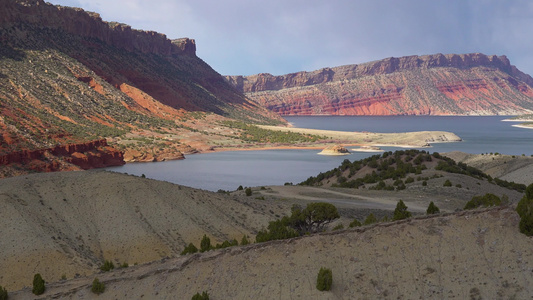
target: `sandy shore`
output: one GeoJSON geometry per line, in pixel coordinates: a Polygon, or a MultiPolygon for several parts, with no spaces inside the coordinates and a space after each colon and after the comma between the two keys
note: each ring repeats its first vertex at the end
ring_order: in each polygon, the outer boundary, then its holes
{"type": "Polygon", "coordinates": [[[277,131],[301,133],[321,136],[346,146],[387,146],[413,148],[420,148],[429,147],[431,143],[448,142],[456,142],[461,141],[461,138],[451,132],[439,131],[421,131],[413,132],[391,133],[354,132],[325,130],[301,128],[274,126],[259,126],[262,128],[277,131]]]}

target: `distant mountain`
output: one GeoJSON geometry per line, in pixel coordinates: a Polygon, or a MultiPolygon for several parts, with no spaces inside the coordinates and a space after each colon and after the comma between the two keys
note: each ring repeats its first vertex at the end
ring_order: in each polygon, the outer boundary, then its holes
{"type": "Polygon", "coordinates": [[[533,78],[517,69],[505,56],[489,56],[478,53],[472,54],[441,54],[392,58],[356,65],[327,68],[312,72],[301,72],[278,76],[264,73],[245,77],[241,76],[225,76],[228,81],[258,103],[269,109],[282,115],[515,115],[533,112],[533,78]]]}
{"type": "Polygon", "coordinates": [[[34,163],[33,169],[37,171],[63,169],[77,160],[71,158],[73,154],[83,159],[84,168],[91,167],[90,160],[106,151],[116,160],[99,160],[94,166],[123,163],[122,155],[111,149],[108,144],[125,152],[124,159],[132,161],[162,160],[183,157],[180,152],[193,152],[198,145],[205,145],[205,133],[227,135],[227,132],[216,132],[218,120],[237,119],[255,123],[282,123],[280,117],[249,100],[196,55],[196,41],[187,38],[172,40],[156,32],[135,30],[127,25],[102,21],[99,15],[78,9],[51,5],[41,0],[1,0],[0,8],[0,166],[18,162],[26,167],[34,163]],[[83,153],[47,151],[58,145],[82,145],[83,153]],[[56,157],[66,158],[57,162],[56,157]],[[86,145],[99,145],[91,148],[86,145]]]}

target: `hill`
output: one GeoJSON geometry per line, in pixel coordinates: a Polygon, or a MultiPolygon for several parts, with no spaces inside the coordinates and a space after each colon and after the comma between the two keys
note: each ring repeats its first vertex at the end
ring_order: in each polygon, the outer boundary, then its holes
{"type": "MultiPolygon", "coordinates": [[[[207,291],[212,299],[406,299],[419,298],[522,299],[530,297],[532,283],[531,268],[533,240],[518,232],[518,214],[508,207],[455,213],[426,218],[419,218],[291,239],[231,248],[180,257],[77,279],[48,284],[44,297],[57,298],[97,298],[89,290],[94,276],[106,284],[106,290],[98,299],[150,298],[171,299],[180,294],[183,299],[189,299],[197,292],[207,291]],[[320,292],[315,288],[317,272],[322,267],[331,268],[333,276],[333,283],[331,292],[320,292]]],[[[29,288],[22,291],[10,293],[11,299],[23,299],[33,297],[29,288]]]]}
{"type": "Polygon", "coordinates": [[[517,69],[505,56],[487,55],[479,53],[471,54],[439,54],[420,56],[394,57],[362,64],[327,68],[311,72],[300,72],[277,76],[265,73],[249,76],[226,76],[227,80],[248,96],[265,107],[282,115],[515,115],[531,113],[533,101],[533,78],[517,69]]]}
{"type": "MultiPolygon", "coordinates": [[[[274,124],[285,123],[281,118],[249,100],[206,63],[196,56],[196,42],[192,39],[186,38],[171,40],[161,33],[136,30],[124,24],[103,21],[99,15],[74,8],[55,6],[40,0],[6,0],[0,2],[0,160],[4,175],[17,174],[17,169],[29,168],[38,171],[80,168],[77,158],[83,160],[82,168],[91,167],[93,157],[109,156],[119,159],[112,164],[130,161],[148,161],[183,158],[182,154],[209,149],[212,141],[235,142],[230,128],[224,126],[223,121],[238,120],[251,123],[274,124]],[[82,148],[86,151],[52,151],[58,145],[82,148]],[[94,141],[103,141],[100,147],[94,147],[94,141]]],[[[106,165],[108,160],[101,160],[92,166],[106,165]]]]}
{"type": "Polygon", "coordinates": [[[12,291],[30,284],[34,273],[39,272],[50,282],[59,280],[63,274],[70,279],[80,275],[94,274],[106,259],[116,263],[141,264],[168,257],[178,256],[187,244],[192,243],[198,246],[203,235],[207,234],[214,244],[233,239],[240,241],[244,234],[251,238],[271,220],[289,211],[289,204],[278,202],[269,203],[249,197],[208,192],[159,181],[121,174],[94,170],[95,171],[43,173],[1,179],[0,190],[0,240],[0,284],[12,291]]]}

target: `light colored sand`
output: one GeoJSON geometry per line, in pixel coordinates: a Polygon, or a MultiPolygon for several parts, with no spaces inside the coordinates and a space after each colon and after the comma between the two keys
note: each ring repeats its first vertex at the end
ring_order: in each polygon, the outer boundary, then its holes
{"type": "Polygon", "coordinates": [[[428,144],[442,142],[454,142],[461,141],[461,138],[453,133],[441,131],[423,131],[415,132],[391,133],[352,132],[310,129],[275,126],[259,126],[266,129],[287,132],[293,132],[323,136],[337,141],[345,145],[362,145],[389,146],[413,148],[427,147],[428,144]]]}
{"type": "MultiPolygon", "coordinates": [[[[90,284],[96,275],[63,283],[49,284],[43,297],[70,299],[189,299],[197,292],[207,291],[212,299],[454,299],[529,299],[533,292],[532,262],[533,258],[533,240],[518,233],[518,215],[511,209],[494,209],[485,211],[463,213],[426,219],[417,219],[394,223],[386,223],[371,227],[309,236],[300,238],[232,248],[182,257],[97,275],[100,280],[106,284],[106,291],[98,297],[90,292],[90,284]],[[332,291],[320,292],[315,288],[317,272],[322,266],[332,269],[333,279],[332,291]]],[[[33,298],[30,289],[9,295],[12,300],[33,298]]]]}

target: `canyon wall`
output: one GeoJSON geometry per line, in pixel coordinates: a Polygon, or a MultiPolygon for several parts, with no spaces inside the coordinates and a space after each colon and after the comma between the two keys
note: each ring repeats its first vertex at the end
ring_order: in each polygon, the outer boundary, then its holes
{"type": "Polygon", "coordinates": [[[332,68],[326,68],[311,72],[301,72],[278,76],[264,73],[245,77],[241,76],[225,76],[228,81],[255,101],[275,112],[285,115],[468,115],[494,115],[503,114],[512,115],[532,112],[533,106],[533,78],[522,72],[512,65],[506,56],[486,55],[478,53],[471,54],[441,54],[392,58],[356,65],[349,65],[332,68]]]}

